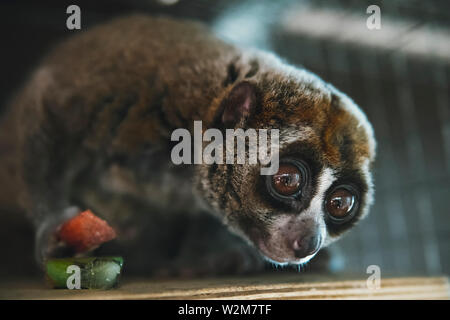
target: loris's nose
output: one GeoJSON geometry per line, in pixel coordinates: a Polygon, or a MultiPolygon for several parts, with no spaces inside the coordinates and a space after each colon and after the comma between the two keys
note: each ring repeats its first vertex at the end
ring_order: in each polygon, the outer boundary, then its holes
{"type": "Polygon", "coordinates": [[[315,253],[320,249],[322,240],[321,237],[320,233],[316,233],[316,234],[310,236],[304,237],[300,237],[293,241],[292,246],[296,258],[303,258],[311,255],[315,253]]]}

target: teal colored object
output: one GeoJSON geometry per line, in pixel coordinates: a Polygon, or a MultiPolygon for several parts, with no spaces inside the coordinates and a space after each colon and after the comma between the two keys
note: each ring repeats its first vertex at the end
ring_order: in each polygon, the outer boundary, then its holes
{"type": "Polygon", "coordinates": [[[85,258],[73,258],[49,259],[46,264],[46,273],[47,279],[53,288],[68,289],[110,289],[116,287],[119,281],[123,265],[123,257],[87,257],[85,258]]]}

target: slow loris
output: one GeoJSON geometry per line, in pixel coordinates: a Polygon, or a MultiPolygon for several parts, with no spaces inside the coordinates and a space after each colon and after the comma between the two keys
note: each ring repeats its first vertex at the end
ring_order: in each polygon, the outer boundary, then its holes
{"type": "Polygon", "coordinates": [[[238,48],[219,39],[198,23],[137,15],[118,19],[74,36],[54,49],[42,62],[12,103],[3,126],[14,124],[17,153],[15,164],[20,182],[20,202],[36,226],[36,257],[40,262],[61,252],[53,237],[58,226],[81,210],[90,209],[114,226],[119,236],[113,253],[124,255],[129,270],[151,273],[180,273],[190,274],[243,272],[261,269],[263,258],[278,265],[302,265],[315,256],[319,250],[333,242],[365,216],[372,201],[373,188],[370,170],[375,154],[375,142],[372,128],[366,117],[350,98],[308,71],[288,65],[272,54],[255,50],[238,48]],[[280,134],[279,168],[276,174],[267,177],[260,174],[260,164],[213,164],[175,165],[171,160],[171,133],[178,128],[193,129],[194,120],[201,121],[204,128],[278,129],[280,134]]]}

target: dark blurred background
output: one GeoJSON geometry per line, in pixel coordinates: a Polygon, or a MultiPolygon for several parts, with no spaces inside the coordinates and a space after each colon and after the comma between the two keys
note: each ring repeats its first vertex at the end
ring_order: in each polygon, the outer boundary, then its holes
{"type": "MultiPolygon", "coordinates": [[[[343,239],[331,247],[337,253],[332,261],[333,270],[365,275],[367,266],[380,265],[382,274],[399,275],[427,275],[450,274],[450,89],[450,2],[406,0],[376,1],[325,0],[313,1],[283,0],[177,0],[39,1],[4,1],[0,2],[0,38],[2,44],[0,54],[0,112],[4,110],[8,100],[20,86],[40,58],[59,40],[117,16],[133,12],[168,15],[199,20],[210,25],[218,35],[229,41],[273,51],[290,63],[308,68],[349,95],[367,114],[374,127],[378,143],[378,157],[375,168],[376,200],[369,217],[343,239]],[[70,31],[66,27],[66,7],[76,3],[81,9],[81,30],[70,31]],[[381,10],[381,30],[369,30],[366,25],[368,5],[377,4],[381,10]]],[[[37,274],[32,254],[33,235],[31,227],[21,214],[7,210],[0,213],[0,281],[6,277],[37,274]]]]}

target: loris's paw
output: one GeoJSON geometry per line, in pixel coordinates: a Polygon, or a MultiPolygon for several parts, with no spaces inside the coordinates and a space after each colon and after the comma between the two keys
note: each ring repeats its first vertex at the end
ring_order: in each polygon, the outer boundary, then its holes
{"type": "Polygon", "coordinates": [[[249,274],[259,272],[264,270],[265,262],[259,253],[240,238],[234,235],[220,222],[215,218],[208,214],[190,218],[190,222],[185,222],[183,236],[180,240],[176,256],[168,263],[157,268],[155,273],[159,276],[197,277],[204,276],[249,274]]]}
{"type": "Polygon", "coordinates": [[[156,276],[165,277],[172,277],[191,278],[208,276],[229,275],[238,275],[258,273],[264,270],[265,263],[260,255],[252,248],[244,244],[239,244],[226,248],[218,247],[217,250],[209,252],[203,255],[194,255],[190,257],[180,257],[173,263],[166,267],[156,271],[156,276]]]}
{"type": "Polygon", "coordinates": [[[70,256],[74,254],[73,250],[61,244],[56,237],[56,232],[61,224],[77,215],[81,211],[75,206],[69,207],[62,211],[62,213],[58,215],[47,215],[45,220],[43,220],[39,225],[35,237],[35,258],[39,265],[43,266],[47,258],[51,258],[65,256],[70,256]]]}

